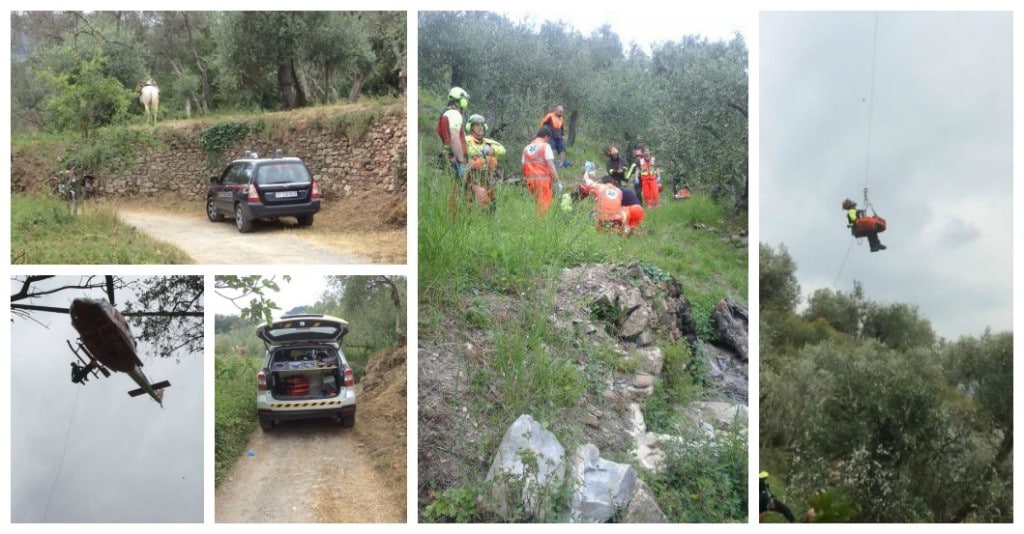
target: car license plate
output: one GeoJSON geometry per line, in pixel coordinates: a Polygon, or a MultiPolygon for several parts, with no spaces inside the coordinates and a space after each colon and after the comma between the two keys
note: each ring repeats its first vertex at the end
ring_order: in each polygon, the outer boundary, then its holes
{"type": "Polygon", "coordinates": [[[278,192],[275,197],[276,198],[297,198],[298,196],[298,192],[294,191],[286,191],[282,192],[278,192]]]}

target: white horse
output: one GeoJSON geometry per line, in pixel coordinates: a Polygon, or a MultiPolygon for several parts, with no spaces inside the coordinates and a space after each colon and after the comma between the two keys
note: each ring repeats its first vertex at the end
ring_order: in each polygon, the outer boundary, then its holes
{"type": "Polygon", "coordinates": [[[150,77],[142,86],[140,92],[140,102],[145,110],[147,125],[151,117],[154,125],[156,124],[159,104],[159,90],[154,80],[150,77]]]}

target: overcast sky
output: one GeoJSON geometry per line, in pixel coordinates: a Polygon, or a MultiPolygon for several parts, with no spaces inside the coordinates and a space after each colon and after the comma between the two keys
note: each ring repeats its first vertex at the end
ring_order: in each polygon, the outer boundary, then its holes
{"type": "MultiPolygon", "coordinates": [[[[327,288],[326,278],[322,276],[316,276],[304,274],[291,275],[291,282],[284,282],[279,275],[274,279],[279,285],[281,291],[268,293],[268,297],[276,303],[280,309],[274,313],[274,317],[278,318],[288,311],[299,306],[316,304],[327,288]]],[[[234,297],[237,293],[228,292],[223,290],[214,295],[212,309],[216,314],[225,315],[239,315],[239,310],[230,300],[222,297],[219,293],[234,297]]],[[[237,302],[244,305],[248,299],[242,299],[237,302]]]]}
{"type": "MultiPolygon", "coordinates": [[[[79,338],[66,314],[34,312],[32,318],[38,322],[15,317],[12,323],[11,438],[11,517],[13,522],[203,522],[203,354],[185,355],[179,360],[155,358],[147,343],[139,342],[140,358],[150,382],[169,380],[172,386],[165,391],[163,409],[147,395],[131,398],[126,392],[139,386],[126,374],[112,372],[110,377],[91,378],[84,386],[71,383],[70,363],[74,357],[64,341],[79,338]]],[[[67,307],[74,297],[105,298],[103,290],[67,291],[19,303],[67,307]]],[[[77,284],[79,277],[63,277],[38,283],[36,287],[57,287],[69,281],[77,284]]],[[[115,298],[119,305],[133,298],[130,291],[117,290],[115,298]]],[[[11,283],[12,294],[21,288],[21,283],[11,283]]]]}
{"type": "Polygon", "coordinates": [[[912,13],[882,12],[877,17],[877,52],[872,53],[876,16],[871,12],[765,13],[760,17],[760,241],[776,247],[783,242],[798,264],[797,276],[805,295],[821,287],[851,291],[854,279],[862,282],[871,300],[915,304],[940,336],[980,335],[987,325],[998,331],[1012,329],[1012,21],[1010,13],[912,13]],[[862,238],[852,247],[840,202],[848,197],[861,204],[865,185],[878,214],[888,219],[888,230],[879,236],[889,250],[872,254],[862,238]]]}
{"type": "Polygon", "coordinates": [[[609,9],[596,9],[585,7],[561,11],[545,10],[517,11],[501,11],[510,20],[530,24],[539,29],[544,21],[563,21],[584,35],[588,35],[605,24],[609,24],[627,50],[634,41],[650,54],[652,44],[672,41],[680,41],[682,37],[690,35],[702,35],[711,40],[731,40],[737,31],[748,39],[750,26],[756,23],[756,14],[751,8],[741,9],[724,6],[717,10],[707,7],[696,9],[681,7],[661,9],[650,6],[640,11],[627,4],[615,4],[609,9]]]}

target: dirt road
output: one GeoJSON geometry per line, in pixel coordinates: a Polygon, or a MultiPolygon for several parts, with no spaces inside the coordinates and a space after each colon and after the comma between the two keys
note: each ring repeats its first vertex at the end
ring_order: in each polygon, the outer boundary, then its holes
{"type": "Polygon", "coordinates": [[[215,514],[217,523],[246,522],[402,523],[406,522],[404,495],[399,496],[387,490],[375,471],[367,454],[350,429],[342,429],[335,420],[312,420],[281,423],[271,432],[255,431],[246,449],[254,455],[243,455],[216,490],[215,514]]]}
{"type": "Polygon", "coordinates": [[[200,217],[125,209],[118,209],[118,215],[121,220],[156,239],[173,245],[189,255],[196,263],[205,264],[348,264],[371,263],[360,255],[325,248],[299,236],[304,230],[288,230],[277,227],[262,227],[258,225],[253,233],[239,234],[232,221],[211,224],[204,216],[200,217]]]}

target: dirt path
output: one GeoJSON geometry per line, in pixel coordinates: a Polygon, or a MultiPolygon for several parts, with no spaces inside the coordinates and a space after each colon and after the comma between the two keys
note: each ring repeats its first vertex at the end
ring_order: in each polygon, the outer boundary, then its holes
{"type": "Polygon", "coordinates": [[[215,514],[217,523],[245,522],[401,523],[406,522],[404,497],[388,491],[372,466],[370,458],[351,430],[341,428],[334,419],[285,422],[270,432],[256,430],[246,447],[254,456],[243,455],[216,490],[215,514]]]}
{"type": "Polygon", "coordinates": [[[368,259],[356,254],[328,249],[296,235],[304,230],[287,230],[269,225],[258,225],[253,233],[239,235],[232,221],[211,224],[205,217],[188,217],[174,214],[118,209],[118,215],[121,220],[156,239],[173,245],[187,254],[196,262],[202,264],[343,264],[370,263],[368,259]]]}

